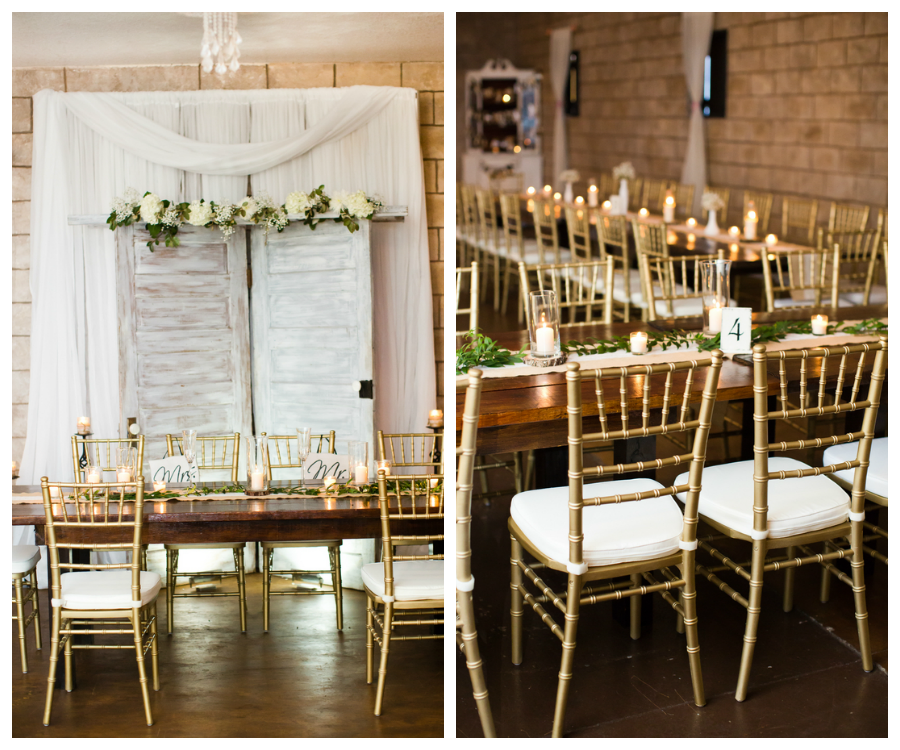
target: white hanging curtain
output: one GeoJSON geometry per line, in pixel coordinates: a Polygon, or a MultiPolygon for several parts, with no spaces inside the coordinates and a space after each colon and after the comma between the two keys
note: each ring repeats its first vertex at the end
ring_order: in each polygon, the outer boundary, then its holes
{"type": "Polygon", "coordinates": [[[567,139],[564,103],[566,84],[568,76],[572,31],[570,27],[566,27],[552,30],[550,37],[550,46],[549,65],[550,81],[555,101],[553,152],[553,164],[554,172],[549,181],[554,184],[558,181],[561,173],[567,168],[568,162],[567,139]]]}
{"type": "Polygon", "coordinates": [[[714,19],[714,12],[683,12],[682,17],[682,50],[686,83],[691,102],[691,110],[687,146],[681,180],[682,184],[695,185],[694,204],[691,210],[694,215],[699,215],[703,190],[707,182],[706,155],[703,116],[701,110],[703,95],[704,63],[709,50],[714,19]]]}

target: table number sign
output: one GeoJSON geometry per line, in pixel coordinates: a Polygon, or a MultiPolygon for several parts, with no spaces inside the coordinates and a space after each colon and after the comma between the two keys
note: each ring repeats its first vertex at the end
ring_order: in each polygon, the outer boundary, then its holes
{"type": "Polygon", "coordinates": [[[729,307],[722,309],[721,350],[727,353],[737,353],[746,354],[752,352],[751,341],[751,308],[729,307]]]}
{"type": "Polygon", "coordinates": [[[199,481],[198,476],[198,469],[196,463],[189,464],[183,456],[176,456],[158,460],[150,460],[151,482],[163,482],[175,484],[184,484],[191,483],[195,484],[199,481]]]}
{"type": "Polygon", "coordinates": [[[307,482],[323,482],[326,476],[334,476],[341,484],[350,481],[349,460],[349,455],[325,453],[310,453],[304,462],[304,477],[307,482]]]}

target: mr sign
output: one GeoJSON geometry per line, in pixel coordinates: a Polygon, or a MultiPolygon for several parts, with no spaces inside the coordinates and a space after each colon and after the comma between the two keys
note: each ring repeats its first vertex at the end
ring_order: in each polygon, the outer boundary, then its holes
{"type": "Polygon", "coordinates": [[[164,481],[168,484],[186,484],[190,482],[196,484],[198,480],[198,471],[196,463],[189,464],[183,456],[176,456],[150,462],[151,476],[151,482],[164,481]]]}
{"type": "Polygon", "coordinates": [[[341,484],[350,480],[348,456],[328,453],[310,453],[304,462],[304,477],[306,481],[321,482],[328,476],[334,476],[341,484]]]}

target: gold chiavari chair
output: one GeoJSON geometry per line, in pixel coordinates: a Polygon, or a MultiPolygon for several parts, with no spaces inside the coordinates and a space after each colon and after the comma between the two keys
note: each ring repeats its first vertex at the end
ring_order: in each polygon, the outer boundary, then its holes
{"type": "MultiPolygon", "coordinates": [[[[285,595],[333,595],[335,599],[337,628],[342,631],[342,588],[340,551],[342,540],[338,539],[291,541],[261,541],[263,568],[263,598],[264,632],[269,632],[270,610],[270,597],[285,595]],[[297,549],[302,548],[328,548],[330,568],[326,570],[290,569],[276,569],[274,557],[277,549],[297,549]],[[285,575],[296,576],[330,574],[332,578],[332,590],[289,589],[282,591],[271,591],[272,575],[285,575]]],[[[267,473],[269,481],[273,481],[273,470],[299,469],[302,465],[298,451],[291,451],[291,442],[297,443],[297,435],[267,435],[264,431],[261,435],[267,437],[268,465],[267,473]]],[[[336,453],[335,430],[328,433],[310,436],[311,453],[336,453]]]]}
{"type": "Polygon", "coordinates": [[[841,262],[839,250],[833,249],[811,249],[802,251],[776,247],[769,247],[761,260],[764,281],[767,311],[772,312],[778,309],[788,309],[824,304],[838,305],[838,284],[841,262]]]}
{"type": "Polygon", "coordinates": [[[457,644],[465,657],[475,699],[485,738],[496,736],[478,643],[473,600],[474,580],[471,569],[471,513],[477,432],[482,381],[482,370],[475,368],[468,370],[468,382],[465,401],[460,445],[457,449],[456,530],[457,644]]]}
{"type": "Polygon", "coordinates": [[[583,262],[592,260],[592,246],[590,228],[590,209],[585,206],[579,207],[567,205],[565,211],[570,252],[572,261],[583,262]]]}
{"type": "Polygon", "coordinates": [[[468,315],[468,328],[464,331],[456,330],[456,335],[463,335],[469,331],[478,331],[478,262],[472,261],[470,268],[456,268],[456,320],[461,315],[468,315]],[[468,294],[469,298],[468,307],[460,307],[461,297],[465,286],[468,286],[468,294]]]}
{"type": "Polygon", "coordinates": [[[557,263],[569,261],[571,254],[568,250],[560,250],[559,243],[556,211],[557,205],[552,201],[536,199],[533,213],[535,224],[535,230],[540,262],[553,262],[557,263]]]}
{"type": "Polygon", "coordinates": [[[600,174],[599,190],[600,202],[607,200],[612,195],[618,193],[619,186],[611,172],[605,172],[600,174]]]}
{"type": "Polygon", "coordinates": [[[631,267],[631,257],[628,230],[628,219],[624,216],[607,216],[596,211],[596,222],[601,260],[608,256],[616,258],[617,268],[614,272],[613,303],[613,314],[626,322],[630,322],[631,306],[641,307],[646,304],[641,291],[641,278],[639,269],[631,267]],[[616,309],[621,306],[621,313],[616,309]]]}
{"type": "Polygon", "coordinates": [[[526,306],[531,291],[551,290],[555,292],[559,303],[562,325],[570,326],[612,322],[612,295],[607,292],[613,285],[614,258],[609,257],[605,260],[595,260],[587,262],[552,264],[519,265],[519,277],[526,306]]]}
{"type": "Polygon", "coordinates": [[[465,222],[465,213],[463,209],[463,197],[462,199],[463,185],[457,181],[456,186],[456,202],[455,206],[456,220],[456,241],[457,263],[465,263],[468,257],[468,249],[466,243],[468,232],[468,228],[465,222]]]}
{"type": "MultiPolygon", "coordinates": [[[[746,698],[761,611],[764,573],[787,570],[783,608],[788,612],[792,607],[793,577],[797,566],[819,564],[852,588],[863,668],[867,672],[873,669],[863,575],[864,498],[870,451],[887,361],[887,336],[881,336],[879,342],[807,349],[768,351],[763,343],[753,346],[754,388],[754,460],[732,462],[706,468],[699,503],[700,519],[722,535],[752,544],[752,562],[738,564],[703,540],[699,544],[715,561],[750,583],[746,598],[703,564],[696,569],[729,597],[747,609],[742,655],[735,697],[740,702],[746,698]],[[769,422],[785,422],[864,409],[862,430],[788,442],[769,442],[769,422]],[[855,459],[815,468],[795,459],[770,454],[839,445],[859,440],[855,459]],[[787,404],[788,368],[799,371],[800,407],[792,408],[787,404]],[[769,367],[777,362],[780,386],[776,409],[768,410],[769,367]],[[855,469],[851,497],[826,476],[850,469],[855,469]],[[849,539],[849,547],[815,553],[811,544],[849,539]],[[835,404],[824,405],[828,373],[836,372],[835,404]],[[860,386],[871,352],[875,352],[866,399],[861,399],[860,386]],[[852,576],[847,576],[833,564],[837,559],[851,559],[852,576]],[[850,399],[841,403],[843,385],[851,386],[850,399]],[[767,559],[771,550],[785,550],[783,558],[767,559]],[[812,378],[819,378],[818,396],[812,396],[812,378]]],[[[685,481],[684,473],[675,482],[685,481]]]]}
{"type": "MultiPolygon", "coordinates": [[[[241,632],[246,632],[246,593],[244,559],[245,541],[236,542],[184,543],[165,543],[167,566],[167,634],[172,635],[174,619],[174,599],[179,598],[216,597],[237,597],[239,601],[241,632]],[[178,572],[179,554],[182,551],[227,549],[232,551],[235,567],[235,572],[219,571],[178,572]],[[237,577],[238,591],[234,593],[213,591],[207,592],[198,590],[192,593],[175,593],[177,578],[194,578],[207,576],[220,578],[237,577]]],[[[240,434],[215,436],[196,436],[197,446],[195,460],[199,475],[204,472],[229,473],[232,486],[238,483],[238,473],[240,442],[240,434]]],[[[167,433],[166,440],[169,457],[182,454],[182,438],[167,433]]]]}
{"type": "MultiPolygon", "coordinates": [[[[730,196],[730,188],[722,187],[706,186],[703,192],[713,192],[719,195],[723,202],[724,206],[717,214],[717,224],[726,232],[728,225],[728,216],[730,196]]],[[[701,208],[702,219],[704,222],[708,220],[708,211],[701,208]]]]}
{"type": "Polygon", "coordinates": [[[484,263],[484,269],[486,273],[490,270],[493,276],[494,300],[494,309],[499,311],[501,302],[501,265],[502,247],[500,239],[499,223],[497,219],[496,205],[494,193],[489,190],[476,189],[477,216],[479,227],[479,240],[480,258],[484,263]]]}
{"type": "MultiPolygon", "coordinates": [[[[703,314],[703,294],[701,288],[701,263],[716,259],[709,255],[668,257],[648,254],[643,254],[641,258],[644,285],[648,292],[648,303],[647,314],[649,322],[661,318],[666,319],[699,316],[703,314]]],[[[719,258],[723,258],[723,252],[719,251],[719,258]]]]}
{"type": "MultiPolygon", "coordinates": [[[[520,196],[516,194],[505,193],[500,195],[501,214],[503,222],[503,230],[505,241],[505,252],[502,261],[504,268],[504,290],[502,294],[501,311],[505,316],[511,294],[511,285],[516,280],[518,262],[539,262],[544,258],[536,240],[525,239],[523,233],[520,203],[520,196]]],[[[517,307],[520,322],[522,321],[521,312],[521,289],[518,289],[519,299],[517,307]]]]}
{"type": "MultiPolygon", "coordinates": [[[[473,260],[479,262],[482,273],[486,271],[481,259],[477,201],[475,195],[475,188],[469,185],[463,184],[460,188],[462,216],[464,234],[462,246],[463,250],[459,262],[464,264],[473,260]]],[[[482,298],[485,292],[483,283],[480,287],[482,298]]]]}
{"type": "Polygon", "coordinates": [[[639,207],[645,207],[652,213],[661,214],[667,183],[665,180],[652,178],[644,178],[639,207]]]}
{"type": "Polygon", "coordinates": [[[42,649],[39,609],[37,597],[38,586],[36,569],[41,557],[40,548],[33,545],[14,545],[12,556],[12,579],[15,593],[12,601],[16,606],[16,613],[12,620],[17,621],[22,669],[23,674],[28,672],[26,637],[28,626],[34,624],[35,647],[38,651],[42,649]],[[26,618],[25,606],[27,602],[31,602],[31,611],[26,618]]]}
{"type": "Polygon", "coordinates": [[[374,672],[374,641],[381,648],[374,715],[381,716],[390,647],[393,641],[443,639],[443,633],[403,636],[393,635],[396,628],[414,626],[439,626],[444,624],[443,555],[434,553],[398,555],[395,548],[430,544],[444,539],[443,534],[398,535],[392,532],[391,523],[405,525],[442,520],[444,516],[443,474],[386,476],[384,470],[378,470],[377,475],[383,546],[383,562],[363,565],[362,574],[367,600],[367,683],[372,684],[374,672]],[[426,477],[437,480],[437,486],[430,487],[426,477]],[[409,490],[404,490],[402,484],[408,484],[409,490]]]}
{"type": "Polygon", "coordinates": [[[489,190],[495,194],[499,194],[503,192],[510,192],[519,195],[524,192],[524,174],[520,172],[504,170],[489,175],[489,190]]]}
{"type": "Polygon", "coordinates": [[[74,475],[77,482],[85,482],[87,467],[81,467],[81,459],[82,453],[90,457],[91,465],[96,465],[104,472],[115,472],[117,468],[116,463],[116,450],[120,447],[131,447],[137,452],[136,471],[142,475],[143,471],[144,436],[140,435],[128,438],[95,439],[72,435],[72,450],[74,475]]]}
{"type": "Polygon", "coordinates": [[[390,460],[392,468],[409,468],[418,467],[438,471],[441,467],[440,459],[443,440],[443,432],[429,433],[385,433],[379,429],[377,439],[380,460],[390,460]]]}
{"type": "Polygon", "coordinates": [[[667,227],[664,223],[656,221],[645,221],[632,219],[632,227],[640,281],[642,318],[648,321],[649,308],[647,300],[649,300],[649,290],[647,289],[642,260],[642,256],[668,258],[670,254],[667,239],[667,227]]]}
{"type": "Polygon", "coordinates": [[[744,191],[742,215],[740,224],[740,228],[743,233],[743,218],[746,217],[749,210],[749,205],[752,201],[758,219],[756,236],[761,239],[769,233],[769,225],[774,195],[770,193],[754,191],[744,191]]]}
{"type": "Polygon", "coordinates": [[[785,196],[782,202],[782,223],[780,239],[808,246],[813,246],[815,241],[815,227],[818,211],[818,201],[800,198],[785,196]]]}
{"type": "Polygon", "coordinates": [[[643,193],[644,178],[636,178],[630,181],[629,188],[628,210],[632,212],[637,212],[641,207],[640,203],[643,193]]]}
{"type": "Polygon", "coordinates": [[[843,204],[832,202],[830,206],[828,226],[829,232],[848,232],[865,230],[868,220],[870,208],[866,206],[843,204]]]}
{"type": "Polygon", "coordinates": [[[841,304],[852,305],[887,304],[886,288],[875,283],[879,275],[879,257],[878,248],[880,244],[881,225],[873,229],[858,231],[829,232],[819,229],[817,248],[837,248],[840,255],[841,263],[838,286],[841,304]]]}
{"type": "Polygon", "coordinates": [[[43,725],[48,726],[50,722],[59,653],[63,651],[65,664],[65,688],[68,693],[74,689],[72,667],[73,651],[77,649],[121,649],[130,647],[118,645],[83,644],[75,640],[78,635],[132,635],[147,726],[153,725],[144,656],[150,651],[153,689],[159,691],[156,601],[161,587],[159,574],[140,570],[140,554],[142,543],[144,479],[140,475],[134,481],[119,483],[49,483],[47,476],[41,479],[45,520],[45,536],[49,553],[52,618],[49,672],[43,725]],[[87,549],[131,550],[131,562],[101,564],[61,562],[60,549],[87,549]],[[92,528],[118,529],[123,541],[88,545],[70,540],[80,529],[92,528]],[[116,625],[122,629],[86,629],[75,626],[116,625]],[[134,493],[134,500],[125,500],[126,493],[134,493]],[[65,568],[80,572],[60,573],[65,568]],[[57,540],[57,529],[62,530],[61,538],[57,540]]]}
{"type": "Polygon", "coordinates": [[[717,349],[708,357],[690,361],[581,371],[578,362],[566,365],[569,461],[567,486],[521,493],[513,497],[508,525],[511,537],[511,625],[513,665],[523,662],[522,614],[524,600],[563,643],[552,736],[562,737],[567,699],[573,671],[576,637],[581,605],[631,597],[631,637],[640,637],[640,595],[657,591],[684,621],[695,704],[706,704],[699,657],[694,569],[698,494],[700,490],[708,436],[723,356],[717,349]],[[692,449],[684,454],[642,463],[584,467],[584,446],[601,441],[683,432],[697,430],[692,449]],[[646,478],[601,482],[584,486],[585,477],[601,478],[680,464],[690,463],[690,479],[668,487],[646,478]],[[582,434],[582,394],[584,385],[592,386],[599,412],[599,432],[582,434]],[[698,420],[689,419],[687,410],[697,369],[708,368],[698,420]],[[651,378],[666,373],[662,407],[651,425],[651,378]],[[566,591],[557,593],[544,578],[541,569],[566,574],[566,591]],[[560,626],[543,606],[549,602],[564,614],[564,626],[560,626]],[[641,425],[629,427],[629,412],[642,411],[641,425]],[[672,495],[688,492],[683,515],[672,495]],[[620,429],[614,428],[608,409],[620,410],[620,429]],[[525,578],[540,592],[532,595],[525,587],[525,578]],[[525,561],[523,550],[537,560],[537,564],[525,561]],[[680,602],[667,592],[681,589],[680,602]],[[610,582],[596,586],[587,584],[604,579],[610,582]],[[685,388],[679,405],[677,389],[685,388]],[[672,408],[677,415],[670,421],[672,408]]]}
{"type": "Polygon", "coordinates": [[[695,185],[686,185],[676,182],[670,182],[667,187],[673,194],[676,202],[675,211],[676,217],[685,218],[692,216],[692,209],[695,191],[695,185]]]}

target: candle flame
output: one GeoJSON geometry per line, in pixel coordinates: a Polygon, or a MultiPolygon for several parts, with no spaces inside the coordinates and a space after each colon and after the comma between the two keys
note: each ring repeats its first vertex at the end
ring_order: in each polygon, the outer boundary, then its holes
{"type": "Polygon", "coordinates": [[[575,200],[576,204],[583,204],[584,202],[584,198],[581,196],[577,196],[575,200]]]}
{"type": "Polygon", "coordinates": [[[673,196],[668,196],[665,200],[666,205],[674,206],[675,205],[675,201],[673,196]]]}
{"type": "Polygon", "coordinates": [[[690,226],[694,226],[696,225],[696,221],[697,220],[692,217],[687,220],[687,225],[690,226]]]}
{"type": "Polygon", "coordinates": [[[757,218],[756,212],[752,210],[748,212],[747,218],[751,220],[756,220],[757,218]]]}
{"type": "Polygon", "coordinates": [[[611,208],[611,202],[608,200],[607,200],[603,202],[602,206],[604,209],[608,209],[611,208]]]}
{"type": "Polygon", "coordinates": [[[535,187],[531,186],[529,186],[527,190],[527,192],[529,195],[533,195],[536,191],[535,187]]]}
{"type": "Polygon", "coordinates": [[[589,191],[592,192],[598,192],[598,189],[596,185],[593,184],[589,186],[589,191]]]}
{"type": "Polygon", "coordinates": [[[552,188],[551,185],[545,185],[543,189],[544,192],[549,194],[550,193],[552,192],[552,188]]]}

